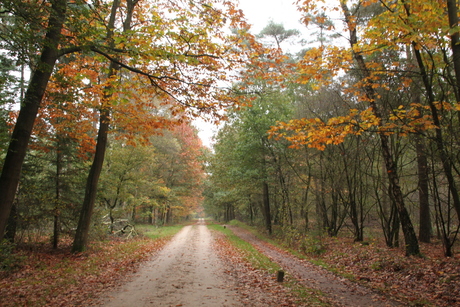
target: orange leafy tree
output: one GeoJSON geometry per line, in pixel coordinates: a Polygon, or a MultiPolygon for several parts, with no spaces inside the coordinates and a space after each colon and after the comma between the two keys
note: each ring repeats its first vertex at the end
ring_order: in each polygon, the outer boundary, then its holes
{"type": "Polygon", "coordinates": [[[203,181],[205,178],[204,167],[202,159],[204,148],[201,141],[198,136],[196,129],[193,128],[190,123],[183,123],[173,129],[172,133],[178,141],[180,150],[178,155],[174,161],[174,165],[170,165],[172,173],[169,179],[166,183],[169,188],[174,191],[179,201],[176,209],[170,208],[168,214],[170,217],[175,212],[176,217],[186,217],[198,211],[203,199],[203,181]]]}
{"type": "MultiPolygon", "coordinates": [[[[294,119],[288,122],[280,123],[271,129],[272,137],[288,139],[295,148],[306,145],[323,151],[328,144],[336,145],[342,143],[347,136],[373,132],[379,136],[388,176],[392,189],[391,195],[396,204],[406,240],[406,255],[419,255],[418,243],[409,215],[405,206],[395,159],[389,145],[389,136],[393,134],[405,135],[435,130],[439,149],[443,154],[441,126],[437,110],[457,110],[458,104],[445,101],[436,101],[430,91],[433,87],[426,72],[433,68],[425,65],[448,65],[443,60],[443,53],[435,50],[446,46],[446,38],[458,30],[450,27],[447,17],[439,12],[446,9],[445,4],[438,1],[429,2],[405,1],[396,3],[381,1],[364,1],[352,2],[341,0],[333,4],[325,1],[298,1],[299,9],[307,14],[304,21],[308,24],[312,17],[328,11],[332,14],[341,14],[347,36],[349,47],[337,45],[332,46],[322,45],[307,51],[297,67],[298,82],[308,84],[315,90],[337,81],[342,74],[351,72],[358,76],[356,82],[349,84],[341,83],[345,94],[352,98],[356,105],[368,105],[365,109],[350,108],[349,114],[324,120],[317,118],[294,119]],[[383,82],[385,76],[394,75],[398,71],[409,69],[406,63],[375,61],[383,51],[405,52],[408,47],[411,48],[416,59],[428,97],[426,105],[419,102],[399,106],[389,110],[380,103],[382,96],[392,88],[383,82]],[[438,29],[443,29],[446,36],[437,35],[438,29]],[[426,54],[421,51],[429,50],[426,54]]],[[[412,89],[412,78],[407,77],[402,79],[398,90],[404,91],[412,89]]],[[[445,171],[449,180],[449,171],[452,167],[448,158],[441,155],[445,171]]],[[[451,191],[455,191],[455,183],[452,179],[450,183],[451,191]]]]}

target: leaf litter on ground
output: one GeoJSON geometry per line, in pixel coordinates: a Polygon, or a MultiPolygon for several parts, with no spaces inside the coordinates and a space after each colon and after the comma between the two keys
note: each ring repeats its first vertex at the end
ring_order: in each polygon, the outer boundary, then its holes
{"type": "Polygon", "coordinates": [[[137,237],[128,241],[119,239],[114,239],[107,241],[92,244],[90,249],[85,252],[72,255],[70,245],[57,250],[53,250],[45,245],[28,250],[18,249],[15,256],[23,258],[22,265],[11,272],[3,273],[0,280],[0,307],[16,306],[88,306],[97,303],[98,295],[111,287],[124,281],[129,272],[134,272],[142,261],[146,260],[165,245],[167,240],[163,238],[155,240],[141,237],[137,237]]]}

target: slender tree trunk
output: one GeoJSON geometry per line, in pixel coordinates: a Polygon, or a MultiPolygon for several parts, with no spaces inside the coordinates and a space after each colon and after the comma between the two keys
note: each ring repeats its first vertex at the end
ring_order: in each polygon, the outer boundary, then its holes
{"type": "MultiPolygon", "coordinates": [[[[417,157],[417,168],[419,199],[419,241],[426,243],[430,243],[432,232],[429,195],[429,179],[428,164],[426,150],[426,144],[423,136],[417,134],[414,139],[415,141],[415,146],[417,157]]],[[[421,104],[421,84],[419,84],[418,79],[414,79],[411,86],[412,100],[417,104],[421,104]]],[[[406,54],[411,64],[410,65],[409,69],[412,70],[416,69],[417,65],[412,59],[413,54],[409,45],[406,49],[406,54]]]]}
{"type": "Polygon", "coordinates": [[[154,208],[155,207],[151,206],[149,208],[150,212],[149,210],[148,221],[147,219],[148,224],[153,225],[154,223],[154,208]]]}
{"type": "Polygon", "coordinates": [[[37,68],[32,73],[31,81],[25,94],[17,120],[13,132],[4,162],[0,179],[0,241],[4,236],[5,229],[8,220],[18,186],[22,167],[25,157],[29,141],[37,114],[49,80],[58,57],[58,50],[60,39],[60,33],[66,16],[67,0],[55,0],[51,2],[50,15],[42,52],[37,64],[37,68]]]}
{"type": "Polygon", "coordinates": [[[251,227],[254,223],[254,207],[253,203],[251,199],[251,197],[249,194],[248,199],[249,205],[250,221],[250,222],[251,227]]]}
{"type": "Polygon", "coordinates": [[[55,190],[56,188],[55,195],[54,222],[53,233],[53,248],[56,249],[58,248],[59,239],[60,231],[60,213],[61,191],[61,187],[62,159],[63,154],[62,152],[61,143],[62,141],[60,137],[58,136],[56,155],[56,173],[55,190]]]}
{"type": "Polygon", "coordinates": [[[302,200],[302,215],[304,219],[305,223],[305,231],[308,231],[309,229],[309,215],[308,198],[310,182],[310,175],[309,177],[308,184],[303,195],[302,200]]]}
{"type": "Polygon", "coordinates": [[[85,195],[75,236],[72,249],[73,252],[80,252],[84,251],[87,245],[92,215],[96,198],[98,182],[102,168],[106,149],[110,118],[110,111],[106,108],[101,111],[99,125],[100,123],[95,155],[87,180],[85,191],[85,195]]]}
{"type": "Polygon", "coordinates": [[[170,224],[172,221],[172,210],[171,206],[168,205],[166,213],[166,224],[170,224]]]}
{"type": "MultiPolygon", "coordinates": [[[[396,162],[391,152],[389,138],[386,134],[380,133],[379,135],[382,152],[391,188],[391,195],[394,199],[397,208],[405,239],[406,253],[407,256],[414,255],[420,255],[420,251],[417,237],[408,211],[405,206],[404,200],[399,181],[396,162]]],[[[351,48],[353,49],[358,43],[357,30],[349,10],[345,2],[341,2],[342,7],[348,27],[349,27],[351,48]]],[[[376,102],[376,98],[377,96],[374,89],[371,85],[366,85],[363,89],[370,105],[376,117],[381,119],[382,116],[376,102]]],[[[357,63],[360,70],[366,80],[372,80],[370,73],[365,63],[363,55],[359,53],[353,52],[353,57],[357,63]]]]}
{"type": "Polygon", "coordinates": [[[264,181],[263,184],[263,205],[265,221],[266,228],[269,234],[271,235],[272,233],[271,214],[270,209],[269,192],[269,188],[267,182],[264,181]]]}
{"type": "Polygon", "coordinates": [[[417,137],[416,142],[417,161],[418,169],[418,179],[419,201],[419,221],[420,225],[419,230],[419,241],[426,243],[430,243],[432,232],[430,209],[429,198],[429,185],[428,164],[424,146],[422,139],[417,137]]]}
{"type": "MultiPolygon", "coordinates": [[[[452,56],[454,67],[456,86],[456,93],[457,93],[456,97],[460,97],[460,34],[456,29],[451,35],[451,42],[452,56]]],[[[459,26],[458,7],[458,1],[454,0],[446,0],[449,20],[449,24],[451,28],[455,28],[459,26]]],[[[459,119],[460,121],[460,112],[457,112],[459,119]]]]}
{"type": "MultiPolygon", "coordinates": [[[[356,198],[356,188],[357,174],[356,165],[354,165],[354,169],[352,174],[350,175],[349,164],[344,155],[343,158],[344,168],[346,179],[346,184],[348,192],[347,200],[349,204],[349,213],[351,221],[353,225],[354,241],[357,242],[362,242],[364,238],[363,237],[363,233],[362,220],[359,213],[356,198]]],[[[345,149],[343,146],[342,149],[345,153],[345,149]]]]}

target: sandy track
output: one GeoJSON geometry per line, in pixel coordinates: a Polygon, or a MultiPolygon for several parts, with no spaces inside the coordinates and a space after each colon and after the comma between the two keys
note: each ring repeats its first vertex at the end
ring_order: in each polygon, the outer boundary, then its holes
{"type": "Polygon", "coordinates": [[[185,227],[150,261],[140,267],[138,273],[131,282],[108,294],[108,299],[103,306],[118,307],[147,306],[241,306],[238,300],[238,294],[232,289],[233,285],[223,271],[222,265],[212,249],[212,237],[210,232],[204,224],[199,224],[185,227]]]}

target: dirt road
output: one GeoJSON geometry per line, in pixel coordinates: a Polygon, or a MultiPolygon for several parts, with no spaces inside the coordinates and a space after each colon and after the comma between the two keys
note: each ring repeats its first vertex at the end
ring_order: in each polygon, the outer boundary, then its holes
{"type": "MultiPolygon", "coordinates": [[[[202,306],[223,307],[230,306],[234,307],[245,306],[257,307],[276,306],[319,306],[323,304],[298,303],[294,297],[291,301],[289,291],[280,283],[276,283],[276,278],[259,274],[243,260],[236,261],[228,256],[234,249],[229,245],[226,253],[222,253],[223,244],[214,237],[201,219],[197,224],[184,227],[156,256],[139,268],[138,273],[131,281],[108,294],[103,306],[117,307],[146,306],[182,306],[195,307],[202,306]]],[[[281,266],[307,288],[319,290],[324,294],[322,301],[331,306],[356,306],[377,307],[398,306],[398,303],[365,288],[338,277],[310,263],[301,260],[257,238],[247,231],[237,227],[230,227],[234,233],[253,245],[281,266]]],[[[216,233],[217,238],[223,236],[216,233]]]]}
{"type": "Polygon", "coordinates": [[[103,305],[112,307],[121,306],[126,307],[137,306],[191,306],[243,306],[238,301],[238,294],[233,290],[233,284],[224,273],[222,265],[219,259],[212,250],[212,237],[210,232],[201,220],[198,224],[184,227],[161,252],[150,261],[140,267],[138,273],[132,281],[118,289],[108,294],[109,299],[103,305]]]}

